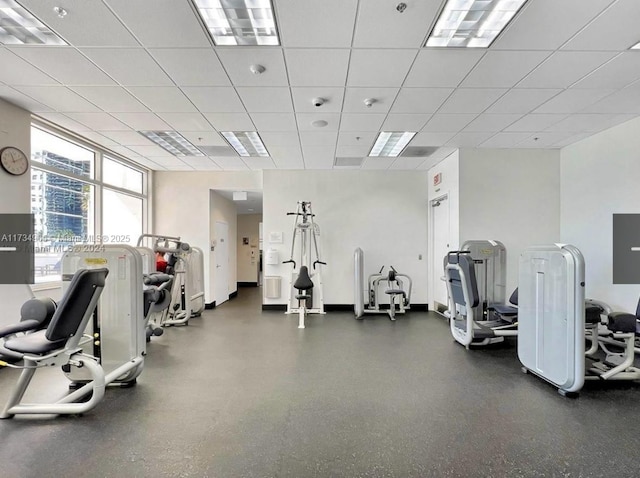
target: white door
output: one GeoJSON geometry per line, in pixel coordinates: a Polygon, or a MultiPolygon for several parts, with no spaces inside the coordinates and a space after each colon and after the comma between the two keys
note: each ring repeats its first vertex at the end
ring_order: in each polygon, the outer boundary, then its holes
{"type": "Polygon", "coordinates": [[[448,302],[446,284],[442,279],[444,272],[443,260],[450,249],[450,221],[449,202],[446,195],[431,201],[431,228],[432,232],[433,264],[431,281],[433,285],[432,289],[433,293],[432,300],[446,306],[448,302]]]}
{"type": "Polygon", "coordinates": [[[229,228],[228,223],[215,221],[215,237],[216,241],[215,248],[215,258],[214,289],[216,305],[219,305],[228,300],[229,296],[229,259],[228,238],[229,228]]]}

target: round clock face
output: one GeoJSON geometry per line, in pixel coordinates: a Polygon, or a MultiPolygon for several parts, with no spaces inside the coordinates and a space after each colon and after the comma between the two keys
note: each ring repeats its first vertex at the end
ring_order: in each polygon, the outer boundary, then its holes
{"type": "Polygon", "coordinates": [[[7,172],[13,175],[23,175],[28,169],[29,165],[29,161],[26,155],[20,150],[14,147],[6,147],[0,151],[0,163],[7,172]]]}

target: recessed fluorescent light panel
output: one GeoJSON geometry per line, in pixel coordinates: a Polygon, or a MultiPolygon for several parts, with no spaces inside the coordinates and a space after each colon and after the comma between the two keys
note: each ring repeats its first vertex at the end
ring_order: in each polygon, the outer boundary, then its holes
{"type": "Polygon", "coordinates": [[[527,0],[448,0],[438,19],[434,28],[429,36],[425,46],[430,47],[454,47],[485,48],[489,47],[527,0]]]}
{"type": "Polygon", "coordinates": [[[206,156],[202,152],[180,134],[174,131],[140,131],[139,133],[155,143],[173,155],[178,157],[187,156],[206,156]]]}
{"type": "Polygon", "coordinates": [[[237,151],[240,156],[247,157],[253,156],[268,157],[269,154],[260,137],[257,132],[221,132],[221,133],[233,148],[237,151]]]}
{"type": "Polygon", "coordinates": [[[34,16],[15,1],[13,0],[0,0],[0,43],[14,45],[67,45],[67,43],[34,16]]]}
{"type": "Polygon", "coordinates": [[[249,45],[279,45],[279,39],[272,6],[271,0],[193,0],[197,9],[215,44],[219,46],[236,45],[242,46],[249,45]]]}
{"type": "Polygon", "coordinates": [[[380,132],[372,149],[368,156],[371,157],[397,157],[416,134],[415,132],[380,132]]]}

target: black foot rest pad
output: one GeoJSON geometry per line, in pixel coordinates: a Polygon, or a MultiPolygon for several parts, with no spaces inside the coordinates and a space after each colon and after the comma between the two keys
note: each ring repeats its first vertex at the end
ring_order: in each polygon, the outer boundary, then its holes
{"type": "Polygon", "coordinates": [[[55,341],[51,341],[45,337],[46,330],[42,330],[23,336],[10,339],[6,341],[5,348],[9,350],[25,354],[31,354],[42,355],[63,347],[67,340],[67,338],[55,341]]]}
{"type": "Polygon", "coordinates": [[[503,304],[495,304],[490,306],[495,312],[501,315],[517,315],[518,313],[518,308],[509,305],[503,304]]]}
{"type": "Polygon", "coordinates": [[[473,335],[474,339],[479,339],[494,338],[496,337],[495,332],[491,329],[487,327],[480,326],[479,328],[475,328],[473,332],[473,335]]]}
{"type": "Polygon", "coordinates": [[[398,289],[388,289],[390,290],[385,290],[385,294],[392,295],[401,295],[404,297],[406,297],[406,293],[404,290],[398,289]]]}
{"type": "Polygon", "coordinates": [[[608,315],[609,320],[607,325],[608,329],[613,332],[628,333],[634,333],[638,334],[639,332],[637,320],[635,315],[627,313],[621,312],[614,312],[608,315]]]}
{"type": "Polygon", "coordinates": [[[585,322],[589,324],[595,324],[601,322],[601,314],[605,311],[601,307],[594,305],[589,305],[585,307],[585,322]]]}
{"type": "Polygon", "coordinates": [[[305,300],[311,298],[311,296],[307,295],[296,295],[295,298],[299,300],[305,300]]]}

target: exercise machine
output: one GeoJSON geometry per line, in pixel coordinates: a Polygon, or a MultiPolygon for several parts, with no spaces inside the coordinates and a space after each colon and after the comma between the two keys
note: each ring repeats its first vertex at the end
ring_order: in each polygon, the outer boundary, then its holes
{"type": "Polygon", "coordinates": [[[372,274],[368,277],[368,284],[366,292],[364,285],[364,254],[361,248],[356,248],[354,255],[355,278],[354,289],[355,294],[354,303],[354,311],[357,319],[361,319],[364,314],[388,314],[390,319],[394,322],[396,314],[403,314],[410,309],[410,303],[412,287],[412,281],[409,275],[398,273],[394,267],[390,266],[389,271],[385,274],[383,265],[378,273],[372,274]],[[380,292],[380,286],[387,284],[383,292],[389,296],[389,309],[381,307],[380,292]]]}
{"type": "Polygon", "coordinates": [[[107,380],[98,358],[84,352],[80,343],[93,340],[83,335],[84,330],[91,319],[105,285],[106,278],[109,272],[105,267],[91,270],[86,269],[77,271],[68,281],[65,294],[52,315],[46,328],[37,328],[24,335],[16,336],[5,341],[4,348],[19,356],[16,364],[3,360],[0,365],[22,369],[21,373],[0,416],[5,419],[21,414],[81,414],[94,408],[104,396],[107,380]],[[45,367],[60,367],[64,372],[69,372],[73,369],[86,371],[91,380],[84,386],[53,403],[21,403],[36,371],[45,367]],[[89,400],[79,403],[74,403],[90,394],[89,400]]]}
{"type": "Polygon", "coordinates": [[[137,246],[142,247],[145,241],[152,241],[151,249],[155,253],[159,252],[165,255],[167,259],[167,274],[172,275],[173,279],[171,287],[171,302],[166,313],[160,316],[160,326],[181,325],[187,325],[191,318],[200,316],[205,307],[204,290],[204,255],[202,250],[183,241],[178,237],[150,234],[143,234],[138,239],[137,246]]]}
{"type": "Polygon", "coordinates": [[[168,314],[171,302],[171,287],[173,283],[173,275],[156,271],[156,256],[152,249],[145,247],[135,247],[142,257],[143,271],[144,299],[144,312],[146,328],[146,338],[148,343],[153,336],[160,336],[165,332],[161,325],[163,318],[168,314]]]}
{"type": "Polygon", "coordinates": [[[609,336],[624,344],[624,352],[616,354],[608,353],[604,359],[595,358],[594,343],[600,340],[599,334],[595,331],[606,306],[598,304],[600,310],[594,309],[594,302],[585,302],[585,267],[583,255],[575,246],[564,244],[529,247],[520,257],[519,272],[519,328],[518,355],[525,372],[530,372],[554,385],[562,396],[576,396],[587,380],[640,380],[640,370],[634,367],[634,340],[640,332],[637,324],[640,314],[608,313],[607,327],[609,336]],[[587,339],[591,341],[591,348],[585,351],[587,339]],[[588,327],[587,323],[596,323],[596,327],[588,327]],[[588,337],[586,330],[592,330],[588,337]]]}
{"type": "Polygon", "coordinates": [[[466,242],[461,246],[461,251],[468,251],[472,257],[474,265],[480,304],[484,320],[490,320],[491,310],[494,305],[499,304],[504,304],[506,299],[506,248],[500,241],[490,240],[471,240],[466,242]]]}
{"type": "Polygon", "coordinates": [[[495,314],[488,315],[481,301],[476,276],[476,265],[470,251],[451,251],[445,258],[445,277],[450,307],[450,330],[455,340],[467,348],[471,345],[486,345],[504,341],[505,337],[518,335],[518,324],[513,318],[495,314]]]}
{"type": "Polygon", "coordinates": [[[282,262],[284,264],[289,263],[294,264],[289,285],[287,308],[286,314],[298,314],[299,318],[298,328],[305,328],[305,318],[307,314],[324,314],[323,284],[322,283],[321,266],[326,265],[321,259],[321,251],[319,243],[320,229],[317,223],[315,223],[310,201],[298,201],[296,212],[286,213],[295,217],[290,259],[282,262]],[[298,247],[296,256],[296,243],[298,247]],[[294,257],[298,258],[297,262],[294,257]]]}

